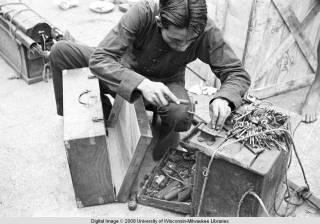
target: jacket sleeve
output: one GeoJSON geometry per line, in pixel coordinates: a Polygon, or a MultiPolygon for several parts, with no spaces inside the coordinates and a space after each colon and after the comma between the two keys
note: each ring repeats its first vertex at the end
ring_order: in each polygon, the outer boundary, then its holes
{"type": "Polygon", "coordinates": [[[228,100],[232,110],[238,108],[241,104],[242,98],[249,87],[251,83],[249,74],[245,70],[240,60],[236,56],[231,48],[223,39],[222,34],[219,29],[214,26],[205,31],[198,49],[198,58],[204,62],[210,65],[211,69],[215,74],[221,81],[221,86],[220,90],[216,93],[210,103],[217,98],[222,98],[228,100]]]}
{"type": "Polygon", "coordinates": [[[137,36],[141,32],[144,21],[146,18],[143,3],[141,2],[130,8],[120,21],[109,33],[102,41],[91,56],[89,62],[90,71],[95,75],[110,88],[110,90],[118,94],[128,101],[132,102],[140,95],[136,88],[144,78],[143,76],[135,72],[123,63],[121,61],[123,56],[132,46],[137,36]]]}

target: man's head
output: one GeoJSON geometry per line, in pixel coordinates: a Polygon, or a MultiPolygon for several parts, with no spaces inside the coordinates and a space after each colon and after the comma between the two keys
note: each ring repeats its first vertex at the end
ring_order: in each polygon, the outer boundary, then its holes
{"type": "Polygon", "coordinates": [[[207,19],[207,8],[205,0],[160,0],[160,17],[157,17],[157,22],[161,30],[162,36],[164,40],[173,50],[180,51],[185,51],[189,46],[204,30],[206,25],[207,19]]]}

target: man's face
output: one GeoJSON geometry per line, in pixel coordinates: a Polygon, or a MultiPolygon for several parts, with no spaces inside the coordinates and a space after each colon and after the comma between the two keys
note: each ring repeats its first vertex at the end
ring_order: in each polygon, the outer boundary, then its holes
{"type": "Polygon", "coordinates": [[[197,39],[197,35],[193,32],[189,32],[187,28],[181,28],[171,25],[170,24],[166,30],[163,26],[161,30],[163,40],[168,44],[170,48],[176,51],[180,52],[184,52],[191,44],[193,42],[197,39]]]}

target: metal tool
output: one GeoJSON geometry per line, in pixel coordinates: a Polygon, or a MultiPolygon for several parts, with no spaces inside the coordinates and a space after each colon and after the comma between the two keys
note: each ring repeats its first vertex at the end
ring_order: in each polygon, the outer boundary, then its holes
{"type": "Polygon", "coordinates": [[[318,209],[320,209],[320,199],[310,192],[310,190],[306,187],[300,187],[296,184],[290,180],[288,180],[288,184],[290,188],[296,192],[298,196],[304,200],[308,201],[311,204],[318,209]]]}

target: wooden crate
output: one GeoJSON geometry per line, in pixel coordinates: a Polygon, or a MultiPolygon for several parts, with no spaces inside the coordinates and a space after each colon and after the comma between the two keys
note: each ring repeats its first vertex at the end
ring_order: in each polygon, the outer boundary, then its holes
{"type": "Polygon", "coordinates": [[[128,199],[131,187],[139,170],[141,161],[152,137],[142,98],[138,99],[134,104],[130,104],[123,100],[115,99],[119,110],[118,119],[114,120],[112,127],[108,127],[108,137],[106,134],[106,130],[101,106],[99,84],[97,79],[88,79],[88,75],[92,74],[87,67],[82,69],[64,70],[63,75],[64,111],[64,140],[77,206],[82,207],[103,204],[117,201],[124,202],[128,199]],[[91,91],[80,97],[87,90],[91,91]]]}
{"type": "MultiPolygon", "coordinates": [[[[216,154],[211,167],[208,178],[207,185],[205,189],[202,205],[200,206],[200,199],[206,170],[212,153],[221,143],[225,139],[217,137],[213,145],[207,145],[206,142],[198,140],[199,135],[203,135],[202,131],[204,124],[200,124],[193,129],[181,142],[184,148],[195,151],[196,164],[193,183],[192,202],[186,202],[168,201],[150,197],[145,194],[145,188],[151,184],[154,175],[152,172],[143,189],[139,192],[138,201],[142,204],[172,211],[182,213],[189,214],[193,216],[197,215],[198,208],[200,207],[199,216],[229,217],[237,216],[237,208],[243,194],[250,189],[259,195],[265,204],[270,214],[274,214],[274,204],[278,205],[282,199],[281,198],[280,184],[286,173],[286,168],[290,153],[288,152],[275,150],[269,151],[267,150],[260,154],[254,153],[240,143],[236,143],[228,146],[216,154]]],[[[244,201],[240,211],[240,216],[265,216],[256,198],[248,197],[244,201]]],[[[160,169],[162,165],[167,159],[169,152],[154,169],[153,172],[160,169]]],[[[236,139],[231,139],[227,141],[233,141],[236,139]]]]}
{"type": "MultiPolygon", "coordinates": [[[[231,46],[237,55],[242,61],[252,80],[250,92],[260,98],[264,98],[308,85],[313,81],[315,71],[317,66],[316,55],[316,51],[317,45],[320,39],[320,2],[317,0],[306,0],[306,1],[294,0],[208,0],[208,14],[222,31],[225,39],[231,46]]],[[[211,70],[199,62],[194,62],[193,68],[207,78],[211,76],[211,70]]]]}
{"type": "MultiPolygon", "coordinates": [[[[260,154],[255,154],[246,147],[239,143],[227,146],[220,152],[216,154],[210,169],[201,207],[200,202],[201,192],[205,176],[204,171],[206,171],[212,153],[223,140],[220,138],[210,147],[204,142],[200,142],[197,137],[202,134],[200,132],[189,138],[189,144],[201,151],[197,154],[196,169],[199,173],[196,176],[193,195],[193,206],[194,212],[196,215],[200,205],[200,216],[229,217],[233,217],[237,216],[238,207],[242,197],[249,190],[255,192],[261,199],[265,205],[270,215],[275,215],[275,206],[279,205],[282,199],[279,189],[281,183],[285,177],[290,152],[274,150],[267,150],[260,154]]],[[[251,217],[266,216],[257,199],[251,196],[244,198],[239,215],[247,217],[251,217]]]]}

